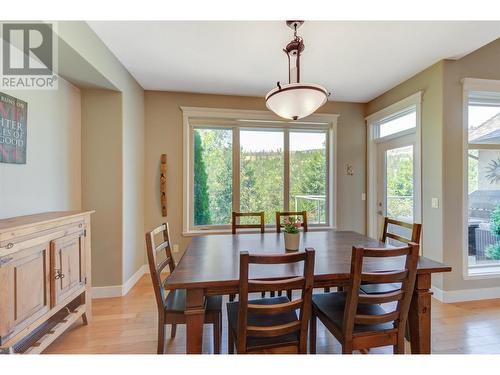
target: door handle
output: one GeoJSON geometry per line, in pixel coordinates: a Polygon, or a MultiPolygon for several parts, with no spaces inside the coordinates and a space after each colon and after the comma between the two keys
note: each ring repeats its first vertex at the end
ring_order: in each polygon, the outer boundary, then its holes
{"type": "Polygon", "coordinates": [[[56,279],[61,279],[65,277],[64,273],[63,275],[60,269],[55,269],[55,279],[58,280],[56,279]]]}

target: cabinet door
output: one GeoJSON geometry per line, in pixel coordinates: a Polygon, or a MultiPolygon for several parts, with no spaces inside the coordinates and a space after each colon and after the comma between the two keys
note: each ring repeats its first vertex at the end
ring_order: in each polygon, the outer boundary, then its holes
{"type": "Polygon", "coordinates": [[[50,286],[49,277],[49,263],[48,244],[43,244],[9,255],[0,258],[0,336],[2,341],[23,329],[26,326],[37,319],[45,313],[49,311],[49,290],[50,286]]]}
{"type": "Polygon", "coordinates": [[[52,241],[51,244],[51,280],[52,286],[51,301],[52,307],[56,306],[77,291],[84,288],[85,282],[84,238],[83,233],[77,233],[52,241]]]}

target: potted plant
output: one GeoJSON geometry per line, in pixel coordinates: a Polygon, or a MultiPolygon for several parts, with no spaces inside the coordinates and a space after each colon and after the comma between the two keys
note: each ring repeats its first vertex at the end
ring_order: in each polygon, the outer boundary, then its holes
{"type": "Polygon", "coordinates": [[[299,218],[295,219],[289,217],[284,219],[284,228],[285,250],[288,251],[298,251],[300,242],[300,234],[299,229],[301,226],[301,222],[299,218]]]}

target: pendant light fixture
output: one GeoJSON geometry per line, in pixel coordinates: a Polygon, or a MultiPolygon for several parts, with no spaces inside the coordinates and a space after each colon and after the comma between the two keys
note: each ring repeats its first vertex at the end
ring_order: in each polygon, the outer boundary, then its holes
{"type": "Polygon", "coordinates": [[[277,88],[273,89],[267,94],[265,99],[267,108],[281,117],[292,120],[297,120],[309,116],[324,104],[325,104],[330,93],[321,85],[309,83],[304,83],[300,82],[300,58],[305,46],[302,38],[297,35],[297,30],[305,21],[286,21],[287,26],[294,30],[294,38],[286,46],[284,50],[288,58],[289,78],[289,83],[284,85],[277,81],[277,88]]]}

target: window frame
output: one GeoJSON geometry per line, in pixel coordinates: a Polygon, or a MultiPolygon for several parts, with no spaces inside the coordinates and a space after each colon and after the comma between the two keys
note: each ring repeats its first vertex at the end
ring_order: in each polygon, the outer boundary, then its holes
{"type": "MultiPolygon", "coordinates": [[[[289,146],[289,136],[291,131],[298,130],[311,130],[326,131],[326,166],[327,170],[326,193],[327,220],[326,224],[313,224],[309,226],[313,231],[327,228],[336,229],[337,195],[336,183],[337,179],[337,126],[338,114],[316,114],[297,121],[290,121],[282,119],[268,111],[219,109],[215,108],[191,107],[180,107],[183,114],[183,218],[182,234],[188,236],[216,233],[231,233],[231,224],[224,225],[194,226],[193,220],[194,180],[193,167],[194,151],[193,128],[239,129],[264,130],[283,129],[284,139],[284,204],[286,209],[289,204],[289,163],[290,159],[289,146]]],[[[234,173],[235,170],[239,172],[240,152],[239,131],[233,131],[232,147],[233,151],[233,210],[239,206],[239,183],[240,173],[234,173]]],[[[273,229],[275,225],[268,225],[269,229],[273,229]]]]}
{"type": "Polygon", "coordinates": [[[469,150],[478,150],[482,149],[493,150],[500,150],[500,144],[485,144],[469,143],[468,112],[470,92],[498,92],[500,95],[500,80],[496,80],[469,78],[465,78],[461,80],[463,92],[463,101],[462,105],[463,111],[463,166],[463,199],[462,232],[463,276],[464,280],[481,279],[496,278],[500,278],[500,261],[487,265],[469,265],[468,248],[469,199],[468,198],[469,194],[468,177],[469,150]],[[474,269],[476,272],[469,272],[474,269]]]}

